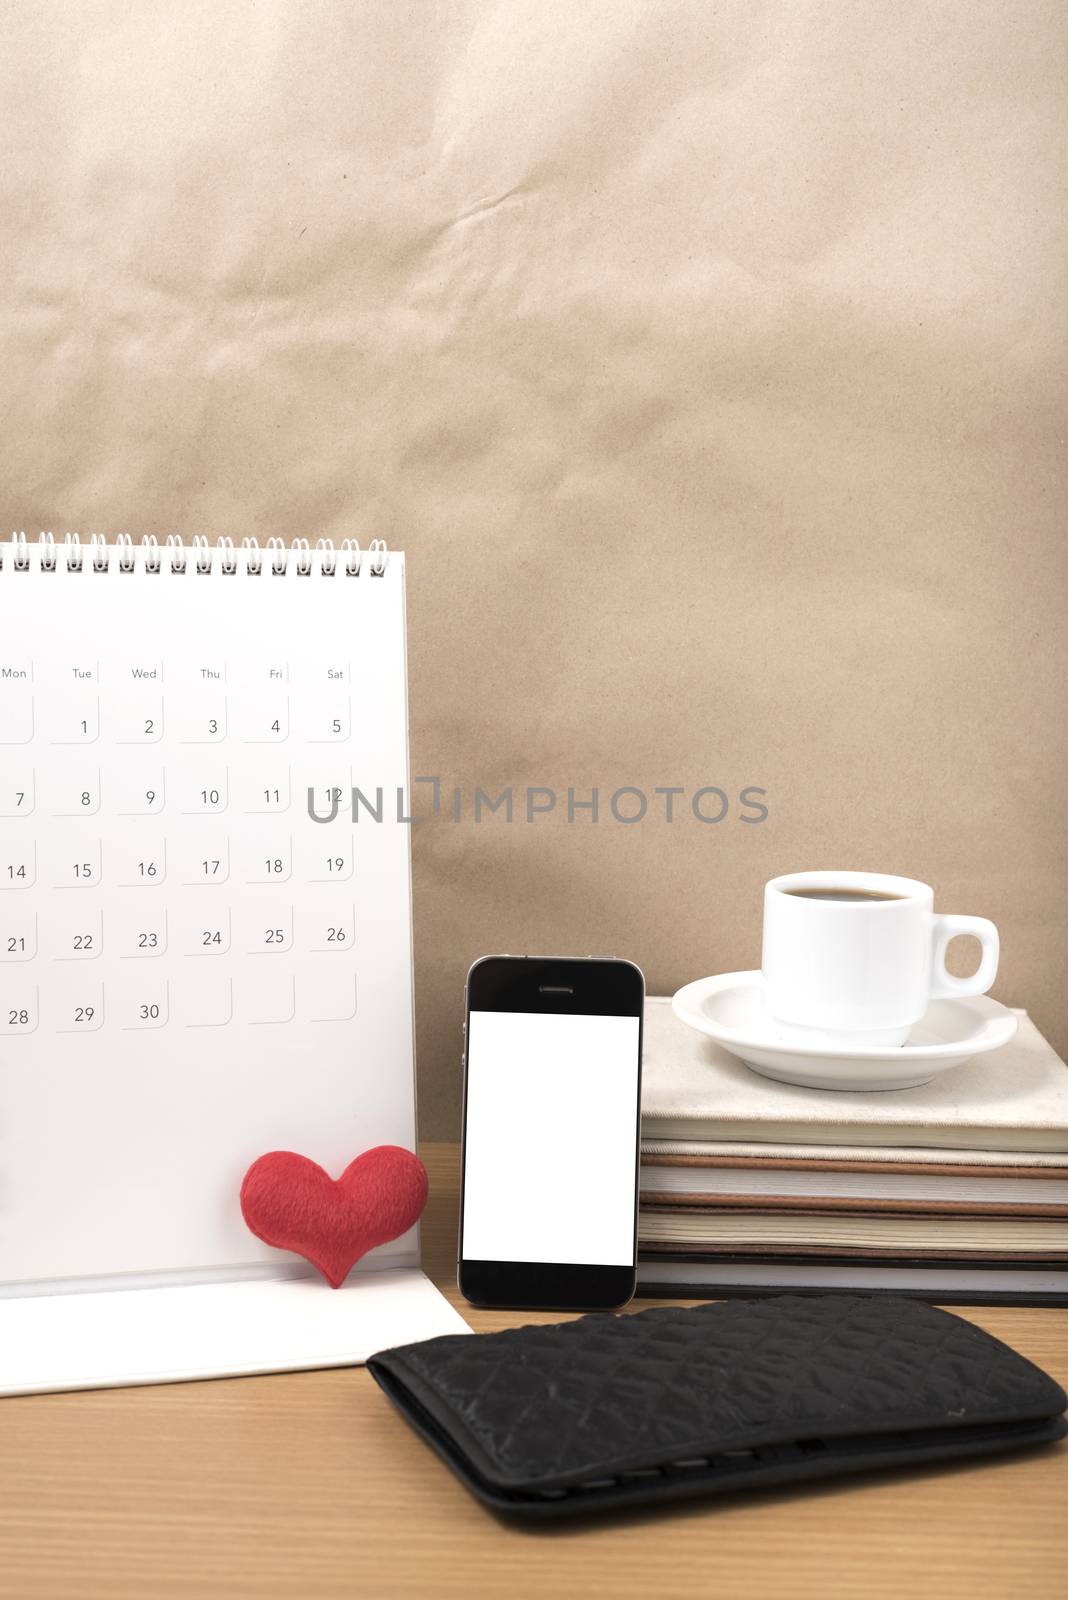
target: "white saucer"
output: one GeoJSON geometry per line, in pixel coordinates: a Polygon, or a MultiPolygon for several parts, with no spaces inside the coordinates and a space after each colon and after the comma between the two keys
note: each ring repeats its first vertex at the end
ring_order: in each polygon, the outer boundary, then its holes
{"type": "Polygon", "coordinates": [[[893,1048],[845,1047],[837,1050],[789,1043],[780,1039],[763,1009],[760,971],[749,971],[706,978],[686,985],[673,998],[673,1011],[681,1021],[709,1036],[759,1074],[789,1084],[841,1090],[896,1090],[921,1086],[942,1072],[1007,1043],[1017,1031],[1018,1017],[987,996],[933,1001],[905,1045],[893,1048]]]}

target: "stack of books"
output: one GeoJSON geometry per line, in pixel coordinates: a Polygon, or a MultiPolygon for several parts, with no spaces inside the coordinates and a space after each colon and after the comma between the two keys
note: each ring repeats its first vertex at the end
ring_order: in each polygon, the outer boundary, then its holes
{"type": "Polygon", "coordinates": [[[670,999],[651,998],[646,1005],[643,1073],[638,1292],[692,1298],[836,1288],[907,1293],[946,1303],[1068,1304],[1068,1069],[1024,1013],[1013,1042],[945,1073],[922,1088],[889,1092],[824,1091],[769,1081],[673,1016],[670,999]]]}

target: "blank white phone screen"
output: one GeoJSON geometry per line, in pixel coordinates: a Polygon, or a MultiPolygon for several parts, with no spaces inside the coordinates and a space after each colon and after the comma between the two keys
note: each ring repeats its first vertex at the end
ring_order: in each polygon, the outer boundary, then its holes
{"type": "Polygon", "coordinates": [[[464,1259],[572,1264],[632,1265],[634,1258],[634,1216],[638,1121],[639,1027],[638,1017],[472,1011],[469,1017],[462,1255],[464,1259]]]}

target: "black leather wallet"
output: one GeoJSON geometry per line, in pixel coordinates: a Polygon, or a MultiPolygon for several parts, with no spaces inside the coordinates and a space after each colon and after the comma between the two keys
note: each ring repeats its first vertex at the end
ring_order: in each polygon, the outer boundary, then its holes
{"type": "Polygon", "coordinates": [[[968,1321],[918,1301],[885,1297],[784,1295],[618,1315],[595,1314],[557,1325],[532,1325],[488,1335],[442,1337],[381,1352],[367,1363],[376,1380],[425,1439],[482,1502],[500,1511],[541,1518],[627,1507],[873,1469],[968,1457],[1056,1441],[1066,1433],[1064,1392],[1046,1373],[968,1321]]]}

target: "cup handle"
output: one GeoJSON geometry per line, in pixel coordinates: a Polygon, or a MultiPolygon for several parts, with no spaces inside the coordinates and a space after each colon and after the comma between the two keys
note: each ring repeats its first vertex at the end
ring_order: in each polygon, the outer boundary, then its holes
{"type": "Polygon", "coordinates": [[[985,994],[994,983],[997,974],[999,957],[999,936],[996,926],[988,919],[974,916],[935,914],[932,956],[931,998],[967,997],[985,994]],[[945,966],[945,953],[951,938],[961,934],[971,935],[978,939],[983,949],[978,970],[970,977],[960,978],[948,972],[945,966]]]}

